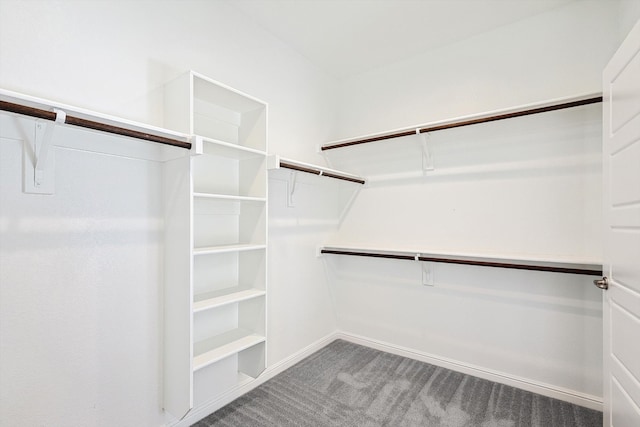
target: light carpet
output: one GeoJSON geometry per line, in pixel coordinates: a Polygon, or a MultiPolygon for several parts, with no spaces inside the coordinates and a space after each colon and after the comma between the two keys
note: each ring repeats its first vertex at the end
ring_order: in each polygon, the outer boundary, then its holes
{"type": "Polygon", "coordinates": [[[341,340],[337,340],[255,389],[197,423],[193,427],[221,426],[251,427],[255,426],[302,427],[345,426],[372,427],[385,426],[510,427],[523,426],[566,427],[591,427],[602,426],[602,413],[597,411],[407,358],[387,353],[341,340]]]}

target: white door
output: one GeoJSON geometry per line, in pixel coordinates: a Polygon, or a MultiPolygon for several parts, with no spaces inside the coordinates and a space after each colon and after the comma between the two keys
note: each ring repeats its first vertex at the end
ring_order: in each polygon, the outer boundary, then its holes
{"type": "Polygon", "coordinates": [[[609,287],[604,296],[604,425],[618,427],[640,427],[640,22],[638,22],[605,69],[603,75],[603,129],[604,219],[605,227],[604,270],[609,287]]]}

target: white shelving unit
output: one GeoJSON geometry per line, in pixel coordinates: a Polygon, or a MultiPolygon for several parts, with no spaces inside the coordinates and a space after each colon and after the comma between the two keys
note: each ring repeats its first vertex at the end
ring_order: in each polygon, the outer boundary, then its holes
{"type": "Polygon", "coordinates": [[[165,185],[166,238],[164,364],[164,408],[177,418],[183,418],[193,407],[216,399],[222,394],[259,375],[266,367],[266,321],[267,197],[266,138],[267,108],[265,103],[220,84],[194,72],[190,72],[167,84],[165,91],[165,124],[167,128],[192,135],[191,156],[166,162],[164,171],[165,185]]]}

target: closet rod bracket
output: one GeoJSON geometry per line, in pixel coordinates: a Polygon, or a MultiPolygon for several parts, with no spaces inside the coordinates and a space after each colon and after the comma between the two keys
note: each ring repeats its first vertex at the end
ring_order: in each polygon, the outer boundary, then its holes
{"type": "Polygon", "coordinates": [[[422,282],[423,286],[435,286],[434,279],[434,263],[430,262],[421,262],[422,272],[422,282]]]}
{"type": "Polygon", "coordinates": [[[289,177],[287,181],[287,207],[295,207],[294,198],[295,189],[296,185],[297,175],[298,171],[293,170],[291,171],[290,172],[289,177]]]}
{"type": "Polygon", "coordinates": [[[66,120],[66,114],[63,110],[54,109],[56,116],[54,122],[44,122],[40,120],[36,120],[34,127],[34,135],[32,140],[27,138],[23,145],[23,170],[24,192],[34,194],[54,194],[55,162],[54,150],[52,150],[54,129],[59,125],[64,124],[66,120]]]}
{"type": "Polygon", "coordinates": [[[421,146],[422,158],[422,166],[423,174],[425,174],[429,171],[434,171],[433,158],[429,149],[429,141],[430,137],[429,133],[423,133],[419,127],[415,131],[418,138],[421,146]]]}

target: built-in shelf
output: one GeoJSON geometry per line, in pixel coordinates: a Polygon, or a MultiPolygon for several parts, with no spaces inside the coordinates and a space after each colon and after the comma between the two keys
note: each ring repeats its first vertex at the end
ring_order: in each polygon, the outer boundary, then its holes
{"type": "Polygon", "coordinates": [[[262,156],[266,156],[265,152],[260,150],[214,139],[200,136],[194,136],[194,142],[195,146],[194,150],[199,154],[204,154],[229,158],[238,160],[242,160],[262,156]]]}
{"type": "Polygon", "coordinates": [[[532,259],[516,257],[503,257],[468,254],[436,253],[430,252],[385,250],[366,248],[326,246],[320,248],[320,254],[326,254],[368,257],[420,261],[502,268],[541,271],[598,276],[602,276],[602,264],[590,261],[566,260],[532,259]]]}
{"type": "Polygon", "coordinates": [[[235,329],[224,333],[193,344],[194,346],[193,370],[196,371],[258,344],[265,342],[265,337],[255,334],[250,331],[242,329],[235,329]]]}
{"type": "Polygon", "coordinates": [[[193,178],[194,192],[198,194],[213,194],[262,198],[266,198],[266,155],[256,150],[229,144],[224,146],[217,143],[205,143],[203,150],[196,144],[196,153],[201,153],[193,156],[193,178]]]}
{"type": "Polygon", "coordinates": [[[180,420],[196,405],[216,400],[259,375],[266,368],[267,218],[267,104],[194,72],[190,71],[170,82],[164,88],[165,110],[165,126],[191,135],[192,148],[189,156],[164,163],[165,225],[166,259],[164,287],[164,409],[180,420]]]}
{"type": "Polygon", "coordinates": [[[231,195],[221,194],[201,193],[197,192],[192,194],[194,198],[205,199],[220,200],[237,201],[260,202],[266,202],[266,198],[264,197],[237,196],[231,195]]]}
{"type": "Polygon", "coordinates": [[[235,244],[233,245],[226,245],[206,247],[196,248],[193,250],[193,254],[196,255],[219,254],[224,253],[235,252],[250,251],[257,250],[266,249],[266,245],[262,244],[258,245],[250,244],[235,244]]]}
{"type": "Polygon", "coordinates": [[[355,183],[360,184],[365,184],[366,182],[364,178],[359,176],[340,171],[319,166],[311,164],[283,158],[277,155],[272,155],[267,158],[267,166],[269,170],[274,170],[283,168],[287,169],[311,174],[355,183]]]}
{"type": "Polygon", "coordinates": [[[224,289],[199,295],[194,298],[193,312],[195,313],[201,311],[215,308],[234,303],[260,297],[266,295],[265,290],[254,289],[238,290],[234,288],[224,289]]]}

